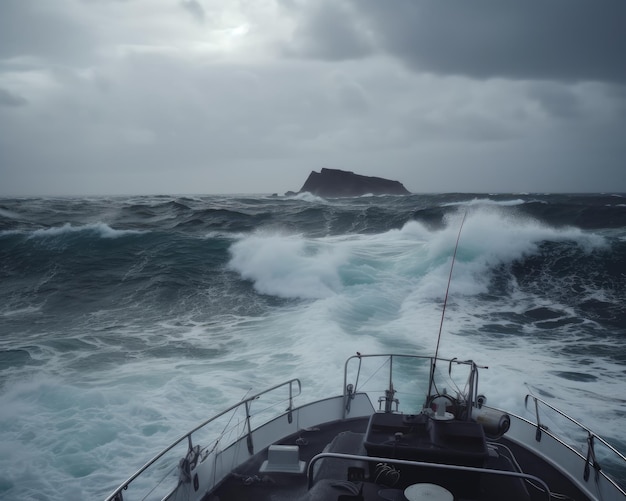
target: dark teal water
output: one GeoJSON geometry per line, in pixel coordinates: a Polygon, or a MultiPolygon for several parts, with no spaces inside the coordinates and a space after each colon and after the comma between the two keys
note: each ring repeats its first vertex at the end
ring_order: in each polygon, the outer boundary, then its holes
{"type": "Polygon", "coordinates": [[[434,350],[452,256],[461,221],[465,214],[439,354],[474,359],[491,367],[481,379],[492,403],[523,413],[523,396],[529,389],[552,398],[557,406],[625,449],[626,372],[626,195],[445,194],[325,200],[307,195],[295,197],[238,196],[0,199],[0,496],[4,499],[84,499],[103,497],[170,440],[251,389],[299,375],[314,397],[341,392],[343,360],[355,352],[402,350],[431,354],[434,350]]]}

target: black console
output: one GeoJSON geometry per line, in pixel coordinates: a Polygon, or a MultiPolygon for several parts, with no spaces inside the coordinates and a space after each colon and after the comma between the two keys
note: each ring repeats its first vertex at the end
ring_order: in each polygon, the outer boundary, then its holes
{"type": "MultiPolygon", "coordinates": [[[[438,420],[426,414],[408,415],[393,413],[374,413],[370,419],[364,442],[368,456],[475,467],[482,467],[488,458],[488,451],[483,427],[479,424],[471,421],[463,421],[452,419],[438,420]]],[[[449,470],[439,470],[432,468],[415,468],[400,466],[399,470],[411,473],[402,475],[414,482],[420,478],[427,482],[440,477],[439,485],[449,484],[452,488],[455,482],[461,482],[466,486],[471,483],[477,490],[480,479],[478,474],[471,472],[456,472],[449,470]]]]}
{"type": "Polygon", "coordinates": [[[480,424],[469,421],[447,420],[436,420],[425,414],[409,415],[390,413],[375,413],[371,417],[366,434],[364,445],[368,455],[419,461],[444,463],[468,466],[482,466],[488,456],[486,441],[483,428],[480,424]]]}

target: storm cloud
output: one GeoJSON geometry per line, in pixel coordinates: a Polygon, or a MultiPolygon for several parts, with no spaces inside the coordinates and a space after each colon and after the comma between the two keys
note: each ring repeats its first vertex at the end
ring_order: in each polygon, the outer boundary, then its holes
{"type": "Polygon", "coordinates": [[[213,0],[57,0],[53,3],[34,0],[2,0],[0,10],[0,195],[159,193],[270,193],[298,189],[311,170],[330,166],[399,180],[413,192],[446,191],[626,191],[626,80],[626,3],[616,0],[598,3],[578,0],[478,0],[473,2],[424,0],[266,0],[233,2],[213,0]]]}
{"type": "Polygon", "coordinates": [[[436,0],[379,2],[375,0],[354,1],[362,17],[366,19],[381,49],[397,57],[417,72],[431,72],[442,75],[460,75],[478,79],[501,78],[520,80],[552,80],[568,82],[593,81],[623,83],[626,79],[626,66],[623,62],[623,55],[626,51],[626,37],[624,33],[626,18],[626,3],[619,0],[609,0],[600,5],[586,0],[504,0],[500,1],[480,0],[469,2],[458,0],[442,2],[436,0]]]}

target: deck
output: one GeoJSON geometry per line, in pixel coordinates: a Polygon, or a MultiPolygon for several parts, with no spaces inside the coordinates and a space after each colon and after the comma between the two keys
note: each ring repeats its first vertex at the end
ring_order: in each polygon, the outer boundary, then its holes
{"type": "Polygon", "coordinates": [[[383,466],[368,460],[367,441],[368,419],[363,418],[332,423],[288,437],[279,443],[283,445],[299,445],[299,458],[308,464],[318,454],[323,452],[351,456],[338,458],[326,457],[316,462],[311,479],[305,473],[260,473],[261,464],[267,457],[267,450],[256,455],[230,475],[206,501],[241,501],[245,500],[266,501],[372,501],[376,500],[407,501],[404,492],[407,487],[419,483],[427,483],[439,485],[451,493],[456,501],[548,501],[549,497],[538,484],[520,478],[489,474],[486,469],[515,472],[514,462],[519,464],[525,474],[539,477],[548,485],[551,492],[558,493],[560,499],[583,501],[589,499],[553,468],[504,438],[488,442],[488,456],[477,473],[471,465],[466,472],[402,464],[391,459],[383,466]]]}

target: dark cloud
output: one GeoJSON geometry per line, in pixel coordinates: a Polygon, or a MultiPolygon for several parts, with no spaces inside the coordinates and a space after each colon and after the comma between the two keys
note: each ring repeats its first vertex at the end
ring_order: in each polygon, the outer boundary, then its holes
{"type": "Polygon", "coordinates": [[[29,0],[1,0],[0,5],[0,58],[33,57],[46,59],[56,63],[63,63],[86,62],[90,61],[95,41],[93,30],[75,21],[60,9],[56,9],[54,3],[29,0]]]}
{"type": "Polygon", "coordinates": [[[180,4],[186,11],[190,13],[197,22],[203,23],[205,19],[205,12],[203,8],[198,1],[194,0],[182,0],[180,4]]]}
{"type": "Polygon", "coordinates": [[[11,107],[17,107],[26,105],[29,102],[24,98],[11,92],[4,89],[0,88],[0,106],[11,107]]]}
{"type": "Polygon", "coordinates": [[[315,1],[305,7],[299,7],[290,2],[283,3],[298,20],[298,25],[291,40],[282,47],[285,54],[296,57],[307,57],[328,60],[339,60],[361,58],[371,53],[372,49],[368,33],[356,12],[348,3],[333,1],[315,1]]]}
{"type": "MultiPolygon", "coordinates": [[[[463,75],[480,79],[499,77],[515,79],[538,79],[568,81],[586,81],[591,80],[626,83],[626,3],[622,0],[609,0],[601,3],[585,0],[476,0],[469,2],[465,0],[442,1],[438,0],[397,0],[386,2],[375,0],[352,0],[353,6],[367,23],[381,48],[398,57],[415,70],[440,74],[463,75]]],[[[309,34],[309,40],[316,40],[323,35],[320,29],[316,34],[309,34]]]]}
{"type": "Polygon", "coordinates": [[[545,112],[555,117],[566,120],[579,118],[585,112],[579,97],[575,93],[573,89],[548,82],[543,84],[543,82],[532,86],[529,92],[529,96],[537,102],[545,112]]]}

